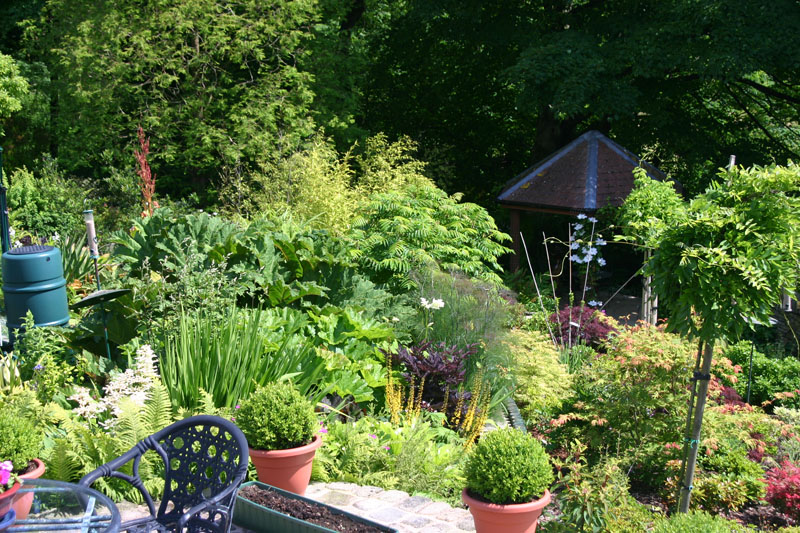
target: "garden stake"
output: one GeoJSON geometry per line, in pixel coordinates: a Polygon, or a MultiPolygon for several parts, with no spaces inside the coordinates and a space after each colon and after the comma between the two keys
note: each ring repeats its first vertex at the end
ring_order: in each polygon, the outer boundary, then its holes
{"type": "Polygon", "coordinates": [[[751,343],[751,351],[749,359],[748,385],[747,388],[747,397],[746,402],[749,406],[750,402],[751,389],[752,377],[752,368],[754,349],[754,344],[751,343]]]}
{"type": "MultiPolygon", "coordinates": [[[[687,411],[687,421],[684,435],[683,444],[681,468],[681,472],[679,477],[678,492],[676,496],[676,506],[679,505],[683,489],[682,481],[684,477],[688,450],[687,446],[690,441],[691,422],[693,415],[694,400],[696,392],[696,380],[694,376],[691,380],[692,384],[690,398],[687,411]]],[[[693,376],[697,374],[700,367],[703,343],[702,339],[698,344],[697,356],[693,374],[693,376]]],[[[687,487],[690,491],[692,487],[687,487]]]]}
{"type": "Polygon", "coordinates": [[[689,509],[692,486],[694,476],[705,405],[707,399],[714,342],[706,340],[703,357],[701,371],[694,374],[694,379],[699,383],[698,387],[696,404],[693,415],[692,434],[689,443],[688,456],[685,462],[685,471],[679,508],[679,512],[686,513],[689,509]]]}
{"type": "MultiPolygon", "coordinates": [[[[572,261],[570,260],[568,261],[569,267],[569,314],[568,321],[569,319],[568,336],[568,346],[571,350],[572,344],[572,310],[573,298],[574,298],[572,290],[572,261]]],[[[572,240],[572,233],[571,231],[572,225],[568,223],[568,254],[571,250],[572,240]]],[[[563,345],[563,335],[562,337],[562,347],[563,345]]]]}
{"type": "MultiPolygon", "coordinates": [[[[549,249],[546,235],[543,230],[543,242],[545,247],[548,266],[548,274],[551,282],[551,286],[553,294],[553,298],[556,303],[556,317],[558,321],[559,331],[563,331],[563,329],[560,318],[559,307],[559,302],[556,293],[553,274],[551,264],[549,253],[549,249]]],[[[563,271],[563,262],[562,264],[562,273],[563,271]]],[[[555,338],[554,343],[555,345],[555,338]]]]}
{"type": "MultiPolygon", "coordinates": [[[[520,231],[520,235],[525,251],[526,257],[532,277],[539,301],[541,308],[546,315],[546,313],[536,279],[533,271],[524,237],[520,231]]],[[[555,345],[556,343],[555,338],[548,320],[548,330],[553,341],[555,345]]]]}
{"type": "MultiPolygon", "coordinates": [[[[585,297],[586,289],[588,282],[588,275],[590,268],[589,264],[587,261],[583,288],[582,293],[580,315],[577,332],[578,339],[580,339],[580,332],[582,328],[585,305],[585,297]]],[[[593,241],[593,237],[595,229],[596,222],[592,222],[592,229],[590,233],[589,246],[593,241]]],[[[570,349],[572,346],[570,342],[570,349]]],[[[570,246],[570,252],[571,250],[571,244],[570,246]]],[[[572,262],[570,258],[570,263],[572,262]]],[[[575,342],[580,342],[579,340],[575,342]]],[[[570,319],[571,322],[571,316],[570,319]]]]}
{"type": "MultiPolygon", "coordinates": [[[[98,244],[98,240],[96,234],[93,216],[93,210],[88,209],[83,211],[84,219],[87,232],[87,239],[92,259],[93,259],[96,279],[97,289],[99,292],[101,289],[101,283],[99,273],[98,261],[99,257],[98,244]]],[[[99,303],[103,322],[103,329],[106,351],[109,362],[111,357],[107,326],[107,317],[105,312],[104,305],[99,303]]]]}

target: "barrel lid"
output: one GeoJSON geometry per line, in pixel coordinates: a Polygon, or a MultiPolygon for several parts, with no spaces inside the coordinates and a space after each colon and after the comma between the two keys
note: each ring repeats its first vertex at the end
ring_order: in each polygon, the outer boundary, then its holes
{"type": "Polygon", "coordinates": [[[19,247],[14,248],[7,252],[8,254],[13,255],[26,255],[39,253],[51,251],[55,247],[44,245],[32,245],[19,247]]]}

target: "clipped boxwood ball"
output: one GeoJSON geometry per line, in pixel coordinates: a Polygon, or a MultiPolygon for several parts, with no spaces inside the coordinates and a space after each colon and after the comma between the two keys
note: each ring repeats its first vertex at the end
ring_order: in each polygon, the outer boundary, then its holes
{"type": "Polygon", "coordinates": [[[313,404],[288,383],[270,383],[265,386],[260,387],[245,400],[241,404],[235,415],[236,423],[244,433],[251,448],[258,450],[276,450],[294,448],[310,443],[318,426],[313,404]]]}
{"type": "Polygon", "coordinates": [[[549,458],[541,444],[529,434],[512,428],[505,428],[489,432],[480,439],[468,456],[465,468],[465,475],[468,489],[473,495],[481,497],[489,502],[503,505],[510,504],[526,503],[540,498],[553,482],[554,478],[549,458]]]}

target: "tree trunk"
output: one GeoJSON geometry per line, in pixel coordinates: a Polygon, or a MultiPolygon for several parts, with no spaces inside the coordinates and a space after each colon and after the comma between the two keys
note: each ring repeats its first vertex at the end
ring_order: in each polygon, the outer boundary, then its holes
{"type": "Polygon", "coordinates": [[[689,508],[697,458],[705,404],[707,399],[714,342],[713,340],[706,343],[701,369],[694,377],[698,382],[698,389],[691,436],[689,442],[689,453],[685,461],[683,482],[678,510],[684,513],[688,512],[689,508]]]}

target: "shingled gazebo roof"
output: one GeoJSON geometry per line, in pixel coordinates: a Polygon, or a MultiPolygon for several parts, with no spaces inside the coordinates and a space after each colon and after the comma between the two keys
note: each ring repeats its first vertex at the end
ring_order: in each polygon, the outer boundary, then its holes
{"type": "Polygon", "coordinates": [[[568,214],[591,212],[608,205],[620,206],[634,187],[633,169],[641,165],[652,179],[664,180],[665,175],[655,167],[642,162],[639,158],[598,131],[591,130],[569,144],[523,172],[509,182],[497,199],[500,204],[510,208],[568,214]]]}

